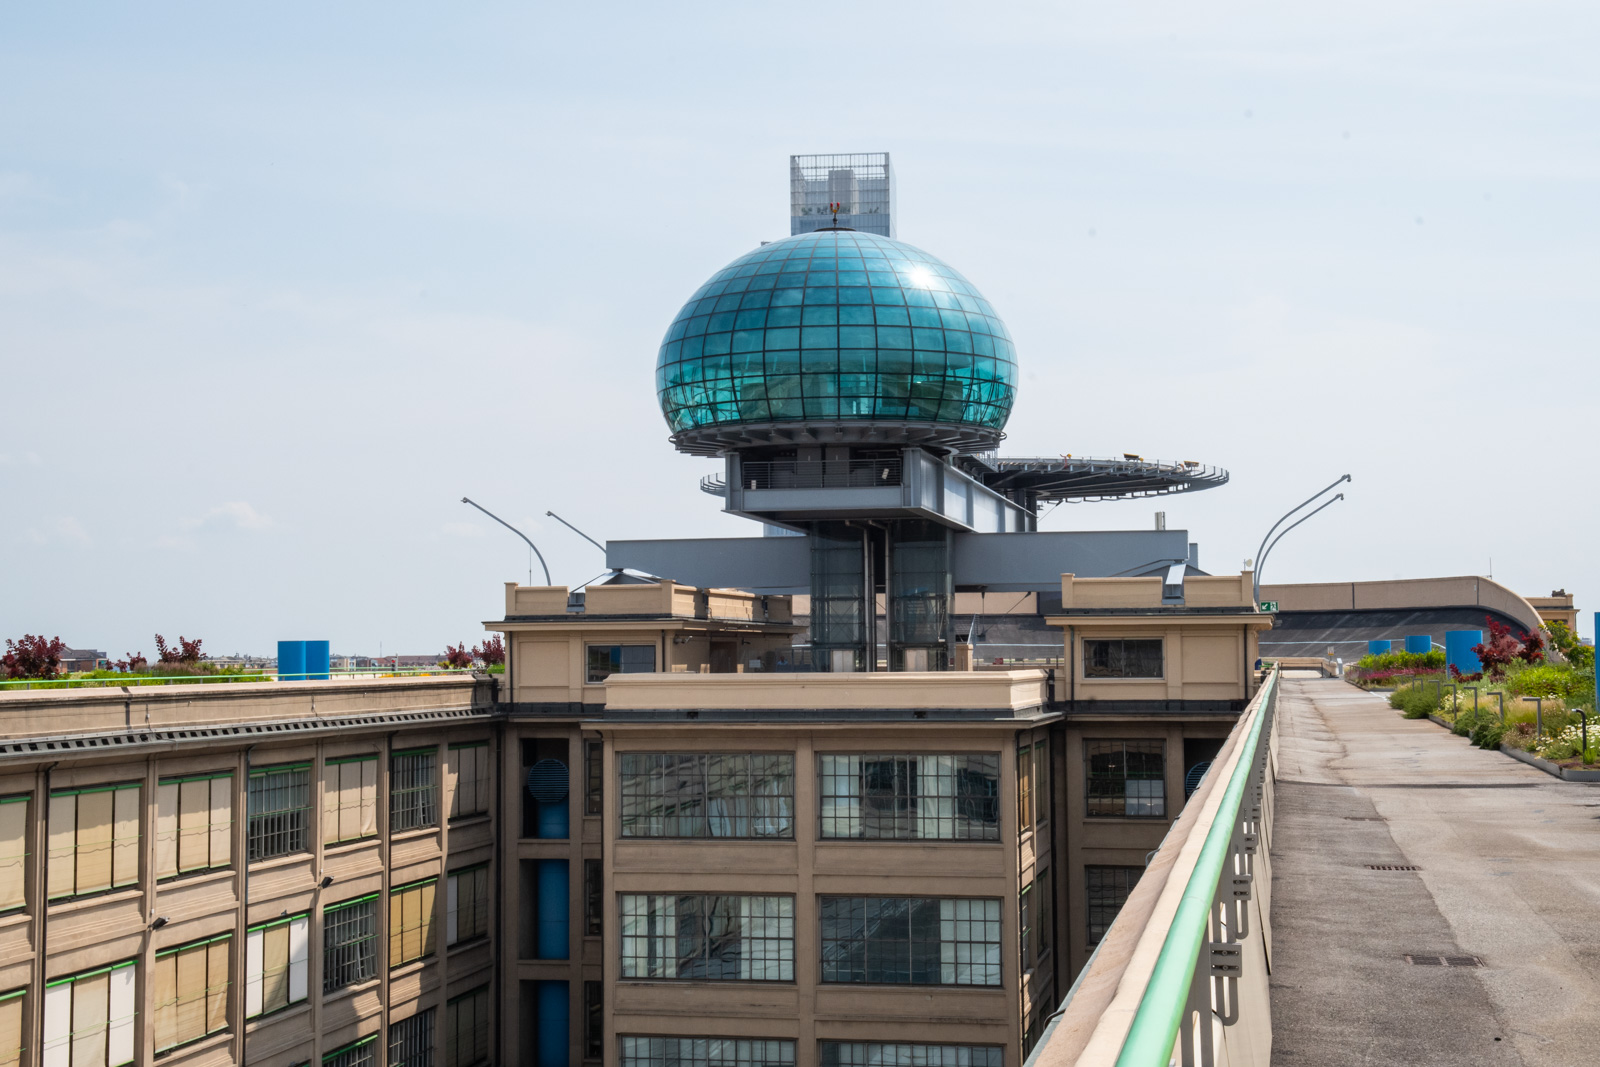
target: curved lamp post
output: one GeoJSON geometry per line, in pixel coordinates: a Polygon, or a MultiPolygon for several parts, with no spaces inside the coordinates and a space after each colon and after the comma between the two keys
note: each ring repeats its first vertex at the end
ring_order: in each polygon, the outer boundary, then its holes
{"type": "Polygon", "coordinates": [[[591,537],[552,511],[547,511],[546,515],[555,519],[601,550],[604,554],[606,551],[605,546],[596,541],[591,537]]]}
{"type": "MultiPolygon", "coordinates": [[[[521,537],[528,545],[533,555],[537,556],[545,576],[547,586],[553,585],[548,568],[540,552],[529,538],[521,531],[475,502],[464,496],[461,501],[474,507],[521,537]]],[[[532,578],[531,560],[530,560],[529,575],[529,583],[531,586],[532,578]]]]}
{"type": "MultiPolygon", "coordinates": [[[[1344,494],[1340,493],[1283,530],[1267,547],[1265,552],[1269,556],[1272,549],[1290,531],[1333,503],[1344,499],[1344,494]]],[[[1258,604],[1259,602],[1259,576],[1265,561],[1265,556],[1256,561],[1255,582],[1258,604]]]]}
{"type": "Polygon", "coordinates": [[[1351,481],[1351,475],[1347,473],[1283,515],[1273,526],[1264,538],[1256,554],[1253,587],[1254,597],[1259,604],[1260,597],[1260,586],[1259,577],[1265,554],[1269,549],[1268,542],[1285,520],[1340,484],[1351,481]]]}

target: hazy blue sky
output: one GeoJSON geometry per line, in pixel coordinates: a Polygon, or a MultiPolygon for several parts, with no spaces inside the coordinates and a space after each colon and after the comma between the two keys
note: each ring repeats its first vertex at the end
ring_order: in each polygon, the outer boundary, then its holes
{"type": "Polygon", "coordinates": [[[559,583],[580,583],[603,569],[597,550],[542,515],[552,508],[599,538],[757,534],[695,488],[713,463],[673,453],[652,392],[659,337],[684,298],[721,265],[786,230],[790,152],[891,150],[898,172],[900,236],[961,269],[999,309],[1017,341],[1024,380],[1004,451],[1196,458],[1233,471],[1225,489],[1156,502],[1058,507],[1047,528],[1147,528],[1157,507],[1198,541],[1208,570],[1236,570],[1280,512],[1347,470],[1350,496],[1284,540],[1264,577],[1306,581],[1486,573],[1529,595],[1562,585],[1600,608],[1594,449],[1600,268],[1600,11],[1592,3],[1354,2],[1273,3],[726,5],[293,4],[7,5],[0,13],[0,634],[58,633],[70,644],[153,654],[152,633],[202,635],[209,651],[269,650],[278,637],[327,637],[341,651],[432,652],[502,612],[502,581],[527,577],[522,543],[458,502],[465,493],[531,529],[559,583]]]}

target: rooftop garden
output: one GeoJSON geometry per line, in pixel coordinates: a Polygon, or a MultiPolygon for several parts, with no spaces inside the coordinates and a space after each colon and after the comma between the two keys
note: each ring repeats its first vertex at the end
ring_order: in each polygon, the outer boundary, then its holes
{"type": "Polygon", "coordinates": [[[1439,717],[1458,734],[1485,748],[1498,748],[1502,743],[1564,766],[1592,766],[1600,756],[1600,714],[1596,714],[1595,649],[1582,645],[1562,622],[1544,624],[1541,634],[1512,635],[1507,627],[1491,622],[1489,639],[1474,648],[1484,669],[1470,674],[1443,669],[1441,652],[1439,669],[1424,665],[1403,668],[1394,657],[1406,658],[1405,652],[1365,657],[1358,666],[1369,677],[1385,674],[1396,681],[1388,702],[1408,718],[1439,717]]]}

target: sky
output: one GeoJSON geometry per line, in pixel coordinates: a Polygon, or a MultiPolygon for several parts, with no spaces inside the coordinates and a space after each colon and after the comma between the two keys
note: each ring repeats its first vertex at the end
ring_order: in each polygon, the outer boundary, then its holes
{"type": "Polygon", "coordinates": [[[1002,455],[1140,455],[1225,466],[1226,487],[1154,501],[1060,505],[1040,525],[1051,530],[1186,527],[1212,573],[1237,571],[1281,513],[1346,472],[1346,497],[1286,537],[1262,574],[1266,583],[1486,574],[1528,596],[1563,587],[1600,609],[1592,428],[1600,390],[1596,290],[1600,277],[1600,7],[1574,2],[883,4],[299,4],[278,4],[5,5],[0,21],[0,636],[59,635],[71,646],[154,654],[154,635],[202,637],[208,653],[272,652],[279,638],[328,638],[337,653],[434,653],[503,614],[503,582],[529,578],[524,543],[460,501],[467,495],[530,533],[559,584],[579,585],[604,571],[601,552],[545,515],[552,510],[598,539],[758,535],[696,488],[716,462],[674,453],[652,391],[655,354],[676,309],[716,269],[786,230],[790,153],[889,150],[898,174],[898,236],[957,267],[996,307],[1016,340],[1022,376],[1002,455]]]}

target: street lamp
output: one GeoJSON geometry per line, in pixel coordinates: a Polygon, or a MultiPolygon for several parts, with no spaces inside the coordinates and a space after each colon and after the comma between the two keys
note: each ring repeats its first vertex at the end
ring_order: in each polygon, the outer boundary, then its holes
{"type": "Polygon", "coordinates": [[[591,537],[552,511],[547,511],[546,515],[555,519],[601,550],[604,554],[606,551],[605,546],[596,541],[591,537]]]}
{"type": "MultiPolygon", "coordinates": [[[[1333,503],[1344,499],[1344,494],[1340,493],[1283,530],[1266,548],[1266,554],[1270,556],[1270,551],[1290,531],[1333,503]]],[[[1259,604],[1259,577],[1265,561],[1265,555],[1256,561],[1255,582],[1256,597],[1259,604]]]]}
{"type": "Polygon", "coordinates": [[[1265,554],[1269,547],[1268,542],[1285,520],[1334,488],[1341,483],[1351,481],[1351,475],[1347,473],[1283,515],[1268,532],[1256,554],[1253,586],[1254,596],[1258,604],[1260,600],[1260,586],[1259,577],[1265,554]]]}
{"type": "MultiPolygon", "coordinates": [[[[537,556],[545,574],[547,586],[553,585],[547,565],[542,556],[532,541],[521,531],[475,502],[464,496],[462,502],[470,505],[514,532],[527,543],[533,555],[537,556]]],[[[529,586],[532,582],[532,567],[530,559],[529,572],[529,586]]]]}

